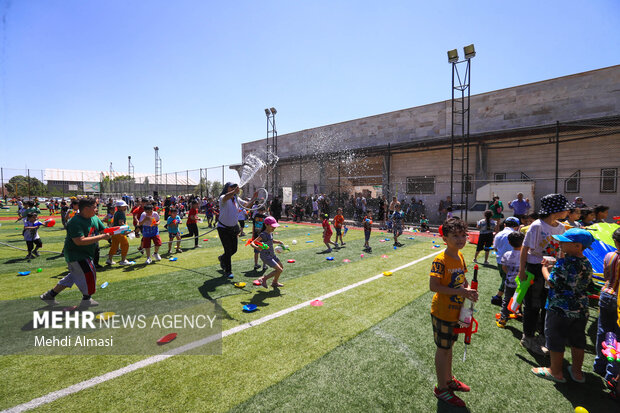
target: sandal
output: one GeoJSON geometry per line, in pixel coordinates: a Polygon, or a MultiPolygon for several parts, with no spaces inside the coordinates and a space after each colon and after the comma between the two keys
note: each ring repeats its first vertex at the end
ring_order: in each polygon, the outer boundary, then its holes
{"type": "Polygon", "coordinates": [[[582,371],[582,377],[580,380],[576,379],[573,373],[572,369],[572,365],[568,365],[568,371],[571,378],[574,382],[579,383],[585,383],[586,379],[585,378],[582,371]]]}
{"type": "Polygon", "coordinates": [[[271,285],[273,288],[282,287],[284,286],[284,284],[277,282],[272,283],[271,285]]]}
{"type": "Polygon", "coordinates": [[[537,368],[532,368],[531,371],[533,374],[541,378],[552,381],[558,383],[566,383],[566,379],[565,378],[559,379],[553,376],[551,373],[550,369],[546,367],[539,367],[537,368]]]}

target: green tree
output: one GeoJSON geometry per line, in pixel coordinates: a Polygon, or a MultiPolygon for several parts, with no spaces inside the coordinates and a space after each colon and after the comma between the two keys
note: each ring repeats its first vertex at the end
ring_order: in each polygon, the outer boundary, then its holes
{"type": "Polygon", "coordinates": [[[223,184],[218,181],[215,181],[211,183],[209,194],[212,197],[218,197],[221,192],[223,188],[223,184]]]}
{"type": "Polygon", "coordinates": [[[33,196],[42,196],[47,194],[47,189],[46,185],[35,177],[30,177],[18,175],[11,178],[5,186],[8,192],[13,196],[28,196],[29,194],[33,196]]]}

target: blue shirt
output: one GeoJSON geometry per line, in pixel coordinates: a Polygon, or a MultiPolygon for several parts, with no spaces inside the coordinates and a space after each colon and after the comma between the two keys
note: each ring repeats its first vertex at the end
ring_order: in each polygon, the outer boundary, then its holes
{"type": "Polygon", "coordinates": [[[524,200],[519,201],[517,198],[509,203],[509,208],[513,209],[515,215],[523,215],[527,214],[527,211],[531,208],[530,203],[524,200]]]}
{"type": "Polygon", "coordinates": [[[587,290],[592,277],[593,270],[589,260],[585,257],[566,256],[566,257],[557,261],[550,274],[548,282],[551,286],[549,290],[548,296],[545,308],[568,318],[587,318],[588,314],[588,294],[587,290]]]}
{"type": "Polygon", "coordinates": [[[498,264],[500,264],[502,258],[505,253],[509,251],[513,250],[513,248],[508,241],[508,235],[516,230],[510,227],[506,227],[495,236],[494,241],[493,248],[497,250],[496,255],[496,259],[498,264]]]}
{"type": "Polygon", "coordinates": [[[179,233],[179,224],[181,221],[179,217],[178,216],[174,218],[170,215],[167,220],[167,229],[170,235],[171,234],[175,234],[179,233]]]}

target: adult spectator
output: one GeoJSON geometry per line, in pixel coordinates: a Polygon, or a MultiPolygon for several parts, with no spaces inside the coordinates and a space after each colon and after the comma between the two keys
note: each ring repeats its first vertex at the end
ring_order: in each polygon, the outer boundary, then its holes
{"type": "Polygon", "coordinates": [[[379,214],[378,219],[381,223],[381,225],[380,229],[385,229],[385,215],[386,203],[386,199],[385,195],[382,195],[379,200],[378,206],[379,210],[379,214]]]}
{"type": "Polygon", "coordinates": [[[272,216],[277,220],[275,221],[280,221],[282,212],[282,203],[280,199],[276,196],[273,200],[269,208],[269,211],[271,215],[272,216]]]}
{"type": "Polygon", "coordinates": [[[512,215],[516,217],[521,221],[528,212],[531,207],[529,202],[529,198],[523,199],[524,195],[520,191],[517,195],[517,199],[510,201],[508,205],[510,209],[514,211],[512,215]]]}
{"type": "Polygon", "coordinates": [[[445,202],[444,200],[440,200],[438,207],[439,220],[442,224],[445,219],[446,219],[447,213],[447,208],[452,208],[453,206],[451,196],[447,196],[445,202]]]}
{"type": "Polygon", "coordinates": [[[237,252],[238,242],[238,236],[241,230],[238,224],[238,216],[240,208],[252,205],[259,194],[256,191],[248,202],[236,197],[240,190],[238,185],[227,181],[219,197],[219,205],[220,213],[218,219],[217,228],[220,240],[224,249],[224,253],[218,257],[219,262],[224,274],[228,278],[233,278],[231,259],[233,255],[237,252]]]}
{"type": "Polygon", "coordinates": [[[503,204],[500,200],[498,195],[494,195],[492,202],[489,205],[488,209],[492,211],[492,219],[496,221],[495,232],[499,232],[499,225],[500,221],[504,216],[503,211],[504,209],[503,204]]]}

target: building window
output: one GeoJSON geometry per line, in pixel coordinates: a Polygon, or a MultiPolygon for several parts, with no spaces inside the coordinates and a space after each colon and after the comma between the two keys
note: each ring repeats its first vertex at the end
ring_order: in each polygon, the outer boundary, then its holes
{"type": "Polygon", "coordinates": [[[506,181],[506,173],[495,173],[494,176],[494,181],[497,182],[502,182],[506,181]]]}
{"type": "Polygon", "coordinates": [[[407,194],[435,194],[435,176],[415,176],[413,177],[407,177],[407,194]]]}
{"type": "Polygon", "coordinates": [[[580,170],[579,170],[574,173],[567,179],[564,182],[564,192],[567,193],[579,193],[580,191],[580,170]]]}
{"type": "Polygon", "coordinates": [[[472,183],[473,179],[472,175],[464,175],[464,180],[463,193],[471,193],[473,192],[473,188],[472,183]]]}
{"type": "Polygon", "coordinates": [[[613,193],[617,192],[617,182],[618,168],[605,168],[601,170],[600,183],[600,192],[605,193],[613,193]]]}

